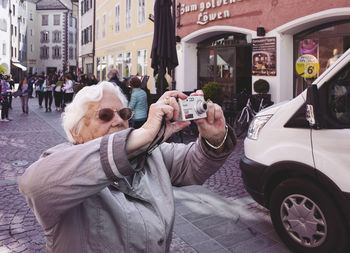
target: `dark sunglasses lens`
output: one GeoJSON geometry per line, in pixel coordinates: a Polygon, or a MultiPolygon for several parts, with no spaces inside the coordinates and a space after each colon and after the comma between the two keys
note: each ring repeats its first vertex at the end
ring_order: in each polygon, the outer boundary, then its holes
{"type": "Polygon", "coordinates": [[[112,109],[106,108],[102,108],[104,109],[99,110],[99,118],[100,120],[108,122],[109,121],[113,119],[114,115],[114,111],[112,109]]]}
{"type": "Polygon", "coordinates": [[[128,120],[131,119],[132,115],[132,110],[129,108],[124,108],[120,110],[119,113],[120,117],[124,120],[128,120]]]}

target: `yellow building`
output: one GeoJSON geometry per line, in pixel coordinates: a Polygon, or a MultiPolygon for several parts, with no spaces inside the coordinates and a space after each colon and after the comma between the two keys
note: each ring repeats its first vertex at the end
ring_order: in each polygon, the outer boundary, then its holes
{"type": "Polygon", "coordinates": [[[148,19],[149,14],[153,13],[154,0],[96,0],[96,24],[95,34],[96,38],[95,51],[95,71],[96,77],[100,80],[106,80],[108,71],[112,68],[116,68],[119,72],[121,78],[125,78],[131,75],[146,75],[150,76],[147,86],[152,92],[153,74],[153,69],[151,69],[151,61],[150,56],[153,37],[153,22],[148,19]]]}

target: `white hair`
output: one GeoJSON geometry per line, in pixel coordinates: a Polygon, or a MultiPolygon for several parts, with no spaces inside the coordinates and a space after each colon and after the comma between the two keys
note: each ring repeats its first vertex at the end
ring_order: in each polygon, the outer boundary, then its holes
{"type": "Polygon", "coordinates": [[[78,134],[81,128],[80,120],[87,114],[88,108],[89,103],[94,103],[101,101],[103,96],[103,92],[109,92],[116,95],[116,96],[121,102],[124,107],[128,107],[128,100],[119,87],[110,82],[103,81],[95,85],[85,87],[78,92],[71,103],[65,107],[65,111],[62,115],[62,125],[65,132],[70,142],[75,143],[72,133],[73,128],[77,127],[78,134]]]}

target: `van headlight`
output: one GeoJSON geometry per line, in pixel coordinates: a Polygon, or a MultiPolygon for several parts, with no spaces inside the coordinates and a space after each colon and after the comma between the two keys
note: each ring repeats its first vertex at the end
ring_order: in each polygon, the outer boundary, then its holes
{"type": "Polygon", "coordinates": [[[262,116],[258,116],[254,117],[251,123],[250,123],[248,131],[247,136],[249,139],[257,140],[258,138],[259,132],[272,116],[273,115],[264,115],[262,116]]]}

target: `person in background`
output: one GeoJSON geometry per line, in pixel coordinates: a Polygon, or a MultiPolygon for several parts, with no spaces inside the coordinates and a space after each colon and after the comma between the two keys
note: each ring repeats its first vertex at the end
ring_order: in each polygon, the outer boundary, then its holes
{"type": "Polygon", "coordinates": [[[72,101],[74,93],[73,87],[73,83],[72,78],[70,74],[67,74],[65,77],[65,81],[62,87],[62,90],[64,94],[63,97],[63,110],[65,106],[72,101]]]}
{"type": "Polygon", "coordinates": [[[130,106],[128,107],[134,111],[133,119],[134,123],[134,127],[135,129],[139,128],[146,122],[148,109],[147,96],[146,92],[142,89],[140,88],[141,84],[141,80],[137,77],[134,77],[130,79],[129,83],[132,90],[131,93],[131,97],[129,105],[130,106]]]}
{"type": "Polygon", "coordinates": [[[20,96],[22,108],[23,113],[28,114],[28,108],[29,90],[29,85],[27,77],[24,77],[20,83],[18,89],[19,90],[21,91],[21,95],[20,96]]]}
{"type": "MultiPolygon", "coordinates": [[[[28,204],[45,231],[46,241],[46,252],[138,252],[168,252],[171,244],[175,215],[175,208],[172,186],[181,186],[201,184],[221,167],[234,149],[236,140],[232,130],[226,124],[223,112],[219,104],[208,103],[207,118],[195,120],[200,135],[197,141],[186,145],[182,143],[164,143],[170,136],[188,126],[189,122],[177,121],[179,109],[176,98],[186,99],[186,95],[178,91],[167,91],[156,103],[151,105],[146,123],[139,129],[129,128],[128,121],[133,113],[127,106],[127,100],[118,87],[109,82],[104,81],[96,85],[85,87],[76,95],[72,103],[67,106],[62,118],[62,124],[70,143],[62,143],[44,152],[38,160],[32,164],[18,180],[19,190],[25,197],[28,204]],[[156,133],[164,133],[163,138],[156,133]],[[155,147],[153,140],[160,145],[155,147]]],[[[202,96],[204,92],[196,91],[193,95],[202,96]]]]}
{"type": "Polygon", "coordinates": [[[12,109],[12,93],[15,88],[15,84],[14,80],[13,80],[11,75],[8,75],[6,81],[7,81],[9,85],[8,96],[9,105],[9,109],[12,109]]]}
{"type": "Polygon", "coordinates": [[[35,83],[36,91],[37,97],[38,95],[38,100],[39,108],[41,108],[43,107],[42,104],[44,96],[43,90],[44,90],[45,75],[44,71],[38,78],[35,83]]]}
{"type": "Polygon", "coordinates": [[[53,79],[53,75],[51,72],[46,79],[46,83],[44,93],[45,102],[45,106],[46,112],[51,112],[52,98],[53,98],[52,95],[53,86],[52,85],[53,79]]]}
{"type": "Polygon", "coordinates": [[[63,99],[63,95],[62,88],[64,82],[63,80],[64,78],[59,76],[57,81],[54,87],[54,99],[55,103],[56,111],[61,111],[61,110],[63,107],[62,103],[63,99]]]}
{"type": "Polygon", "coordinates": [[[89,86],[94,85],[98,83],[98,81],[95,76],[96,75],[90,75],[90,79],[89,86]]]}
{"type": "Polygon", "coordinates": [[[6,122],[10,121],[8,114],[9,112],[9,105],[8,94],[10,89],[9,88],[10,86],[8,82],[6,81],[7,77],[2,76],[1,80],[0,81],[0,89],[1,95],[0,93],[1,99],[0,97],[2,107],[1,114],[1,120],[2,122],[6,122]]]}
{"type": "Polygon", "coordinates": [[[119,72],[115,69],[111,69],[107,75],[107,77],[109,80],[109,82],[113,82],[115,84],[120,87],[123,92],[127,97],[128,99],[130,96],[130,90],[128,86],[127,88],[126,82],[122,82],[120,79],[120,77],[119,72]]]}
{"type": "Polygon", "coordinates": [[[33,94],[35,79],[33,75],[31,75],[28,79],[28,85],[29,87],[28,86],[29,93],[28,91],[29,98],[33,98],[33,94]]]}

